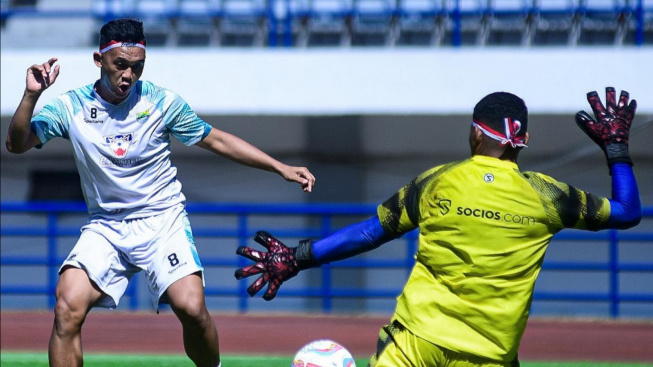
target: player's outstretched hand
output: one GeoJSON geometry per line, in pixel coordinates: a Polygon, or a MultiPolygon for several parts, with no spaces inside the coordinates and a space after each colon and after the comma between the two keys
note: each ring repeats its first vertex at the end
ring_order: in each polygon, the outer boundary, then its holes
{"type": "Polygon", "coordinates": [[[38,95],[53,84],[56,80],[59,74],[60,66],[53,66],[58,60],[55,56],[42,64],[35,64],[28,68],[26,79],[26,92],[31,94],[38,95]]]}
{"type": "Polygon", "coordinates": [[[286,166],[281,169],[280,174],[288,181],[292,182],[296,182],[300,184],[303,191],[307,192],[311,192],[313,187],[315,183],[315,178],[311,172],[305,167],[300,167],[286,166]]]}
{"type": "Polygon", "coordinates": [[[236,270],[235,275],[238,280],[257,274],[261,274],[255,282],[249,286],[247,290],[249,295],[253,297],[256,294],[268,283],[268,288],[262,298],[268,301],[271,300],[276,296],[278,290],[282,283],[296,275],[300,270],[294,254],[294,248],[290,248],[268,233],[264,231],[260,231],[255,234],[254,240],[268,249],[268,252],[260,252],[249,247],[241,246],[237,249],[237,254],[245,257],[256,262],[241,269],[236,270]]]}
{"type": "Polygon", "coordinates": [[[614,87],[606,87],[606,104],[605,108],[596,91],[591,92],[587,94],[587,98],[590,105],[597,120],[594,120],[586,111],[581,111],[576,114],[576,122],[581,129],[604,151],[608,160],[608,164],[619,162],[624,162],[632,165],[632,161],[628,152],[629,130],[635,115],[637,104],[634,99],[629,103],[629,93],[626,91],[622,91],[618,102],[616,100],[616,93],[614,87]]]}

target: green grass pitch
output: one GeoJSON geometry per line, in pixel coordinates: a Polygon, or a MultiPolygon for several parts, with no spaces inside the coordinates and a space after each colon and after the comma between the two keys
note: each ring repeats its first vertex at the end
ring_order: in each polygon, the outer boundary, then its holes
{"type": "MultiPolygon", "coordinates": [[[[137,355],[95,354],[88,353],[85,357],[85,366],[90,367],[193,367],[193,365],[185,355],[137,355]]],[[[268,356],[222,356],[222,365],[226,367],[250,367],[255,366],[278,367],[289,367],[292,357],[268,356]]],[[[47,353],[27,353],[2,351],[0,355],[0,364],[4,367],[48,367],[47,353]]],[[[653,367],[653,364],[637,363],[608,363],[586,362],[550,362],[521,362],[521,367],[653,367]]],[[[356,359],[356,366],[365,367],[369,359],[356,359]]]]}

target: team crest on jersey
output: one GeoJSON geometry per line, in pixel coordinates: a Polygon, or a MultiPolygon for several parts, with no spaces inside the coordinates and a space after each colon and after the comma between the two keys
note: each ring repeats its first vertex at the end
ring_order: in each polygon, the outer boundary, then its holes
{"type": "Polygon", "coordinates": [[[105,136],[105,141],[110,147],[116,158],[124,158],[129,150],[130,145],[133,140],[133,133],[129,133],[125,134],[121,134],[110,136],[105,136]]]}
{"type": "Polygon", "coordinates": [[[137,114],[136,119],[139,120],[149,116],[150,114],[150,110],[148,109],[142,112],[138,113],[137,114]]]}

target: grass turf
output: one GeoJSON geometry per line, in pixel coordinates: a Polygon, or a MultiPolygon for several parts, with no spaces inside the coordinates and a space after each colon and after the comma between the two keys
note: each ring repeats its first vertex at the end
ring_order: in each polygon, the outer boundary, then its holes
{"type": "MultiPolygon", "coordinates": [[[[85,366],[94,367],[193,367],[193,365],[185,355],[135,355],[97,354],[87,353],[85,357],[85,366]]],[[[226,367],[251,367],[255,366],[278,367],[289,367],[292,357],[266,356],[222,356],[222,365],[226,367]]],[[[0,355],[0,366],[5,367],[48,367],[47,353],[28,353],[3,351],[0,355]]],[[[608,363],[586,362],[550,362],[521,362],[521,367],[649,367],[653,367],[653,364],[637,363],[608,363]]],[[[365,367],[369,359],[356,359],[356,366],[365,367]]]]}

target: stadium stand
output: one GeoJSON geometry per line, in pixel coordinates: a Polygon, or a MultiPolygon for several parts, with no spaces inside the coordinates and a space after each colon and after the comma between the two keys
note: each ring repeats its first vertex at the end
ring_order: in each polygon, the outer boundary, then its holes
{"type": "Polygon", "coordinates": [[[653,0],[76,0],[2,0],[2,32],[12,40],[2,46],[21,47],[29,33],[32,46],[41,46],[33,43],[33,34],[66,31],[71,18],[75,18],[77,27],[64,41],[65,45],[82,47],[94,44],[97,25],[109,19],[124,16],[137,17],[146,21],[150,45],[172,47],[205,46],[272,47],[278,46],[295,47],[329,46],[333,47],[366,46],[388,47],[401,46],[441,47],[448,46],[506,46],[653,45],[653,0]]]}

